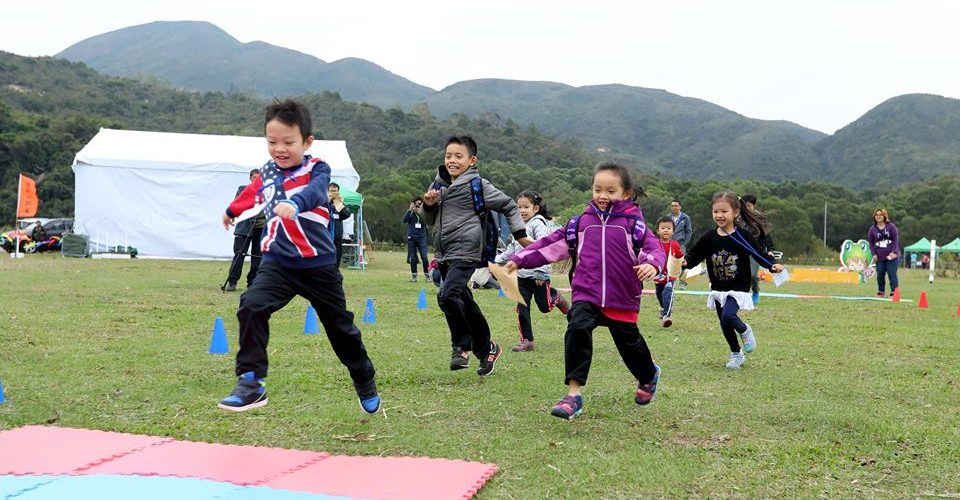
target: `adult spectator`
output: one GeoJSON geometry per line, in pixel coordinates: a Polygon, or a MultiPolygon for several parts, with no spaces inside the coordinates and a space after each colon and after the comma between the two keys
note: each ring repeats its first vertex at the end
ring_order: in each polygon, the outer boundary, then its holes
{"type": "Polygon", "coordinates": [[[897,227],[889,218],[888,212],[883,208],[877,208],[874,213],[874,224],[869,228],[867,239],[873,255],[873,260],[876,264],[876,273],[878,288],[877,297],[883,297],[885,292],[885,275],[889,275],[890,283],[890,295],[892,296],[899,284],[897,274],[898,261],[900,253],[899,246],[899,233],[897,227]]]}
{"type": "MultiPolygon", "coordinates": [[[[674,223],[675,230],[671,239],[677,241],[681,248],[684,255],[687,250],[687,245],[691,239],[693,234],[692,223],[688,215],[681,211],[681,202],[676,198],[672,200],[670,207],[671,211],[671,217],[674,223]]],[[[678,278],[677,284],[679,289],[684,289],[687,284],[685,278],[687,273],[685,269],[678,278]]]]}
{"type": "Polygon", "coordinates": [[[422,197],[416,196],[411,201],[409,208],[404,214],[402,222],[408,225],[406,234],[408,254],[406,259],[410,266],[411,276],[411,282],[417,282],[417,272],[418,256],[423,269],[424,280],[428,282],[430,281],[428,270],[429,263],[427,255],[427,238],[426,225],[422,219],[422,206],[423,202],[422,197]]]}
{"type": "Polygon", "coordinates": [[[340,195],[340,188],[338,184],[334,182],[330,182],[328,188],[328,196],[333,210],[331,213],[331,221],[334,225],[334,243],[336,250],[336,262],[338,267],[340,266],[343,253],[343,220],[349,218],[352,214],[349,208],[344,204],[343,199],[340,195]]]}
{"type": "MultiPolygon", "coordinates": [[[[243,262],[248,254],[251,258],[251,264],[247,274],[246,284],[248,289],[256,276],[260,265],[261,257],[261,251],[260,242],[262,230],[265,224],[265,215],[261,212],[255,216],[235,224],[234,257],[228,272],[227,282],[222,286],[222,290],[226,292],[235,291],[238,282],[242,274],[243,262]]],[[[260,176],[259,169],[252,169],[249,174],[250,183],[260,176]]],[[[242,184],[237,190],[237,197],[247,186],[242,184]]]]}

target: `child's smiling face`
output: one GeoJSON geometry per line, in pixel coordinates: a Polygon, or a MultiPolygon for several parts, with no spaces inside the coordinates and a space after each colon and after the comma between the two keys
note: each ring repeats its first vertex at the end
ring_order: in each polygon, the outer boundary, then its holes
{"type": "Polygon", "coordinates": [[[528,198],[522,196],[517,198],[517,204],[521,217],[524,222],[528,222],[539,210],[539,205],[534,205],[532,201],[528,198]]]}
{"type": "Polygon", "coordinates": [[[472,166],[476,164],[477,160],[477,156],[471,156],[467,146],[455,143],[451,143],[446,146],[444,158],[444,164],[452,180],[454,180],[464,173],[472,166]]]}
{"type": "Polygon", "coordinates": [[[608,210],[612,202],[627,199],[632,195],[632,192],[624,189],[623,180],[620,176],[613,172],[608,170],[601,170],[594,175],[593,184],[593,200],[596,206],[602,210],[608,210]]]}
{"type": "Polygon", "coordinates": [[[739,215],[739,211],[734,209],[729,202],[723,199],[721,199],[713,203],[713,218],[717,226],[729,232],[732,231],[735,218],[739,215]]]}
{"type": "Polygon", "coordinates": [[[273,119],[265,125],[265,135],[270,156],[281,168],[291,168],[301,164],[305,154],[312,144],[314,136],[308,136],[306,140],[303,139],[299,125],[288,125],[277,119],[273,119]]]}

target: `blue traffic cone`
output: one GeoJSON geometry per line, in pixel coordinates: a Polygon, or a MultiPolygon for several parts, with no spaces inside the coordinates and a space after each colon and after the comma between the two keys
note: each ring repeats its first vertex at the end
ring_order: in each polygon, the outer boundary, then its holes
{"type": "Polygon", "coordinates": [[[372,298],[367,298],[366,305],[362,321],[365,323],[376,323],[376,315],[374,309],[374,303],[372,298]]]}
{"type": "Polygon", "coordinates": [[[319,327],[317,314],[315,310],[312,305],[308,305],[306,313],[304,328],[304,334],[319,334],[319,327]]]}
{"type": "Polygon", "coordinates": [[[504,297],[506,296],[502,287],[499,289],[498,290],[498,297],[504,297]]]}
{"type": "Polygon", "coordinates": [[[2,381],[0,381],[0,404],[2,404],[5,402],[4,389],[3,391],[2,381]]]}
{"type": "Polygon", "coordinates": [[[224,323],[222,317],[217,317],[214,326],[212,333],[209,351],[210,354],[228,354],[228,349],[227,338],[224,323]]]}
{"type": "Polygon", "coordinates": [[[428,308],[427,301],[426,293],[424,288],[420,288],[419,298],[417,304],[417,310],[424,310],[428,308]]]}

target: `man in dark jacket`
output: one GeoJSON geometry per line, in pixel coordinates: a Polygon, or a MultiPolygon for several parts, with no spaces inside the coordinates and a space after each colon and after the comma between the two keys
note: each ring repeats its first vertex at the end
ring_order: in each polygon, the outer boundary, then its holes
{"type": "MultiPolygon", "coordinates": [[[[255,216],[240,222],[235,226],[234,255],[228,274],[228,278],[222,289],[226,292],[235,291],[238,282],[242,274],[242,269],[245,258],[249,253],[251,259],[251,265],[247,275],[247,287],[248,289],[255,278],[259,268],[261,259],[260,237],[265,221],[265,217],[262,212],[255,216]]],[[[248,175],[251,182],[259,177],[259,169],[252,169],[248,175]]],[[[238,186],[236,197],[245,189],[247,185],[238,186]]]]}
{"type": "Polygon", "coordinates": [[[341,263],[343,252],[343,220],[349,218],[352,214],[350,210],[344,203],[343,199],[340,194],[340,188],[338,184],[334,182],[330,182],[328,189],[328,195],[333,209],[331,213],[331,219],[334,224],[334,244],[336,248],[336,256],[337,266],[339,267],[341,263]]]}
{"type": "Polygon", "coordinates": [[[425,281],[429,282],[428,269],[428,260],[426,224],[422,221],[422,206],[423,202],[422,197],[418,196],[412,199],[409,208],[404,214],[402,220],[407,226],[407,231],[406,235],[408,252],[407,261],[410,265],[411,275],[411,282],[417,282],[417,270],[418,256],[422,265],[425,281]]]}

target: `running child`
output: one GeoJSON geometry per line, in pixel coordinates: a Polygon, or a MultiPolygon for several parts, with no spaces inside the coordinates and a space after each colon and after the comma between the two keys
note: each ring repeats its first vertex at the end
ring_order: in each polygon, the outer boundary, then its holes
{"type": "Polygon", "coordinates": [[[423,196],[423,212],[425,221],[434,228],[434,247],[441,275],[441,284],[438,293],[438,304],[444,314],[450,332],[452,348],[450,370],[466,369],[469,365],[468,353],[472,350],[479,360],[478,376],[492,375],[496,362],[502,354],[502,348],[492,340],[488,323],[473,297],[468,281],[478,267],[486,267],[488,263],[483,261],[485,224],[475,208],[475,196],[483,198],[486,210],[499,212],[506,216],[512,235],[523,245],[529,244],[515,201],[481,176],[477,168],[477,145],[471,136],[450,136],[444,147],[444,164],[439,167],[435,181],[423,196]]]}
{"type": "MultiPolygon", "coordinates": [[[[660,307],[659,315],[662,327],[667,328],[672,325],[672,312],[674,289],[678,276],[672,276],[668,265],[664,265],[664,271],[655,277],[656,294],[660,307]]],[[[671,255],[674,259],[682,259],[684,255],[679,242],[671,239],[674,232],[674,222],[671,216],[663,216],[657,220],[657,233],[659,237],[659,242],[669,264],[671,255]]]]}
{"type": "MultiPolygon", "coordinates": [[[[522,269],[518,271],[518,288],[526,304],[517,304],[518,327],[520,336],[519,343],[511,348],[513,352],[534,351],[535,343],[531,322],[530,305],[532,297],[542,313],[548,313],[556,307],[565,316],[569,309],[569,304],[557,290],[551,287],[551,267],[549,263],[534,269],[522,269]]],[[[541,195],[533,191],[528,190],[520,193],[516,200],[521,218],[526,226],[526,235],[534,241],[543,238],[552,232],[548,226],[547,220],[550,216],[549,210],[541,195]]],[[[504,264],[515,254],[523,248],[517,241],[512,241],[505,250],[496,257],[496,264],[504,264]]]]}
{"type": "Polygon", "coordinates": [[[739,369],[745,361],[744,352],[749,353],[756,349],[756,340],[751,326],[743,322],[738,315],[739,310],[751,310],[755,308],[750,293],[750,258],[755,259],[760,265],[774,273],[778,273],[783,269],[782,265],[773,261],[760,247],[756,240],[765,238],[766,228],[749,211],[742,210],[738,197],[729,191],[715,194],[712,201],[713,219],[718,227],[705,232],[687,252],[683,265],[690,268],[705,260],[712,289],[707,300],[707,308],[716,310],[722,331],[731,351],[726,368],[739,369]],[[734,225],[739,216],[750,231],[738,230],[734,225]]]}
{"type": "Polygon", "coordinates": [[[241,296],[237,315],[239,322],[239,348],[236,358],[237,385],[229,396],[220,401],[218,407],[231,411],[243,411],[263,406],[268,402],[265,383],[268,371],[269,320],[272,314],[285,306],[297,295],[307,298],[316,311],[337,357],[348,370],[363,411],[375,414],[381,405],[374,378],[375,371],[351,312],[346,307],[341,275],[337,265],[337,254],[330,228],[333,206],[328,196],[331,168],[326,162],[306,154],[314,140],[309,110],[298,102],[287,100],[268,105],[265,115],[265,136],[271,160],[260,168],[261,175],[247,186],[228,207],[222,217],[223,227],[230,228],[238,214],[262,202],[267,219],[261,243],[262,263],[256,279],[241,296]]]}
{"type": "Polygon", "coordinates": [[[566,226],[537,241],[511,257],[506,266],[507,270],[535,268],[572,257],[572,305],[568,315],[568,326],[565,336],[565,382],[569,391],[551,411],[551,415],[571,420],[583,411],[581,389],[587,382],[592,359],[592,333],[597,326],[606,326],[626,366],[638,382],[634,395],[635,404],[645,405],[651,402],[656,392],[660,371],[636,325],[643,282],[650,280],[663,271],[665,256],[656,236],[646,227],[640,208],[634,200],[636,192],[628,168],[618,163],[605,161],[594,168],[591,200],[582,214],[571,219],[566,226]]]}

